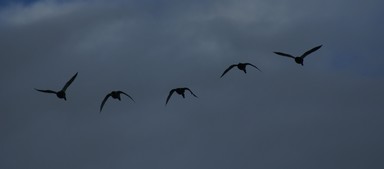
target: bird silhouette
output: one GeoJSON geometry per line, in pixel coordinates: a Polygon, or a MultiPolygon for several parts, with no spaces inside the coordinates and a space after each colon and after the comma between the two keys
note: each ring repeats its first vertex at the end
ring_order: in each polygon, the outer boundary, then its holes
{"type": "Polygon", "coordinates": [[[174,92],[176,91],[177,94],[182,95],[183,98],[185,98],[185,90],[188,90],[194,97],[198,98],[189,88],[185,88],[186,87],[182,88],[177,88],[173,89],[170,91],[168,97],[167,95],[166,104],[165,104],[166,106],[168,102],[174,92]]]}
{"type": "Polygon", "coordinates": [[[230,70],[234,67],[237,66],[238,69],[244,71],[244,73],[248,73],[246,71],[246,66],[248,65],[253,67],[260,71],[261,71],[259,68],[254,65],[250,63],[237,63],[239,64],[234,64],[230,66],[225,70],[221,76],[222,77],[230,70]]]}
{"type": "Polygon", "coordinates": [[[300,56],[296,57],[289,54],[284,53],[280,52],[273,52],[276,54],[287,57],[292,58],[294,59],[297,64],[301,64],[303,67],[304,58],[308,55],[322,47],[322,45],[318,45],[320,46],[317,46],[307,51],[300,56]]]}
{"type": "Polygon", "coordinates": [[[112,92],[106,95],[101,104],[100,108],[100,112],[101,112],[104,105],[107,100],[110,96],[115,99],[119,99],[117,100],[121,101],[121,94],[123,94],[127,96],[134,102],[135,102],[132,97],[125,93],[126,92],[120,91],[112,91],[112,92]]]}
{"type": "Polygon", "coordinates": [[[35,90],[46,93],[52,93],[56,94],[56,95],[58,98],[66,100],[66,93],[65,93],[67,89],[75,79],[76,78],[78,73],[76,73],[65,85],[60,91],[46,90],[36,89],[35,87],[35,90]]]}

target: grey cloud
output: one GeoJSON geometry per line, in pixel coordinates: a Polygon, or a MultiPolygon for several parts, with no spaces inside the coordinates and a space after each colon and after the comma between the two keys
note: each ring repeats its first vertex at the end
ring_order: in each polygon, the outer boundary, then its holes
{"type": "Polygon", "coordinates": [[[382,168],[381,159],[383,148],[381,101],[384,94],[380,53],[382,31],[380,2],[338,1],[251,1],[228,1],[96,1],[72,1],[68,2],[48,1],[39,1],[26,6],[2,8],[0,30],[1,91],[0,135],[0,168],[245,168],[382,168]],[[58,89],[76,72],[80,74],[68,90],[68,101],[59,100],[55,96],[33,91],[36,87],[58,89]],[[323,48],[307,58],[304,68],[292,60],[273,54],[273,50],[298,54],[318,44],[324,44],[323,48]],[[102,98],[112,90],[124,90],[138,102],[133,103],[126,97],[121,101],[109,100],[102,113],[98,112],[102,98]],[[247,75],[240,71],[231,71],[224,78],[220,78],[221,73],[231,64],[240,62],[252,62],[264,71],[249,70],[247,75]],[[165,100],[170,88],[189,86],[199,98],[187,95],[185,99],[175,95],[166,107],[165,100]],[[10,22],[15,16],[29,18],[28,22],[10,22]],[[35,14],[39,9],[45,9],[52,13],[35,14]]]}

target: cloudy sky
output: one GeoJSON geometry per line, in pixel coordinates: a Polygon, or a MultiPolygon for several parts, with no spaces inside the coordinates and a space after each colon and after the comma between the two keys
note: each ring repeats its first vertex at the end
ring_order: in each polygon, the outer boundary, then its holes
{"type": "Polygon", "coordinates": [[[359,0],[194,0],[120,0],[47,0],[19,1],[0,1],[0,101],[0,168],[9,169],[31,168],[42,169],[197,169],[256,169],[296,169],[301,168],[324,169],[377,169],[384,168],[384,66],[384,58],[382,54],[384,34],[383,10],[384,1],[378,0],[363,1],[359,0]],[[37,92],[33,88],[59,90],[77,71],[79,75],[67,91],[67,102],[53,95],[37,92]],[[321,43],[322,48],[305,58],[304,66],[296,64],[293,59],[275,55],[274,50],[299,55],[321,43]],[[113,90],[121,90],[131,95],[136,103],[123,96],[121,101],[110,99],[99,114],[100,104],[105,95],[113,90]],[[249,62],[259,67],[262,73],[250,67],[246,74],[235,68],[220,79],[221,74],[228,66],[240,62],[249,62]],[[165,100],[170,90],[177,87],[189,87],[199,98],[187,94],[185,99],[175,93],[166,107],[165,100]]]}

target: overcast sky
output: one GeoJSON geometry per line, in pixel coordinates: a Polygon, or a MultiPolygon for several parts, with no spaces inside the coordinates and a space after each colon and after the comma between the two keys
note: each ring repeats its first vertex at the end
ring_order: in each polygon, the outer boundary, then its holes
{"type": "Polygon", "coordinates": [[[0,6],[0,107],[0,168],[5,169],[107,169],[256,169],[308,169],[379,169],[384,168],[384,58],[382,54],[384,37],[384,1],[378,0],[289,0],[144,0],[94,0],[48,0],[20,1],[1,1],[0,6]],[[33,88],[59,90],[78,71],[78,76],[67,91],[67,102],[52,94],[37,92],[33,88]],[[274,54],[274,50],[300,56],[306,50],[322,44],[322,48],[306,57],[302,67],[292,59],[274,54]],[[119,101],[111,98],[106,102],[103,111],[99,113],[101,101],[112,90],[123,90],[135,99],[135,103],[125,96],[119,101]],[[238,62],[249,62],[260,68],[262,73],[249,66],[246,75],[235,67],[222,78],[219,77],[227,67],[238,62]],[[188,87],[200,98],[196,98],[187,93],[185,99],[175,93],[165,107],[165,100],[170,90],[178,87],[188,87]]]}

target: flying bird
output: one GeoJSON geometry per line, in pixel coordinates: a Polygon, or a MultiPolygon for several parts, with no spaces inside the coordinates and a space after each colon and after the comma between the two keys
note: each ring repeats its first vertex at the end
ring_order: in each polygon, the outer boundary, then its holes
{"type": "Polygon", "coordinates": [[[287,57],[292,58],[294,59],[296,63],[301,64],[303,67],[303,62],[305,57],[313,52],[314,52],[320,48],[322,47],[322,45],[318,45],[320,46],[317,46],[307,51],[300,56],[298,56],[296,57],[289,54],[284,53],[280,52],[273,52],[276,54],[287,57]]]}
{"type": "Polygon", "coordinates": [[[119,99],[117,100],[121,101],[121,94],[123,94],[127,96],[134,102],[135,102],[132,97],[125,93],[126,92],[120,91],[112,91],[112,92],[106,95],[101,104],[100,111],[101,112],[104,105],[107,100],[110,96],[114,99],[119,99]]]}
{"type": "Polygon", "coordinates": [[[225,70],[221,76],[222,77],[230,70],[234,67],[237,66],[238,69],[244,71],[244,73],[248,73],[246,71],[246,66],[248,65],[253,67],[260,71],[261,71],[259,68],[254,65],[250,63],[237,63],[239,64],[234,64],[230,66],[225,70]]]}
{"type": "Polygon", "coordinates": [[[185,90],[188,90],[194,97],[199,98],[188,88],[177,88],[173,89],[170,91],[166,101],[166,102],[165,106],[166,105],[174,92],[176,91],[177,94],[182,95],[183,98],[185,98],[185,90]]]}
{"type": "Polygon", "coordinates": [[[46,93],[51,93],[56,94],[56,95],[58,98],[66,100],[66,93],[65,93],[67,89],[75,79],[76,78],[78,73],[76,73],[65,85],[60,91],[44,90],[36,89],[35,87],[35,90],[46,93]]]}

